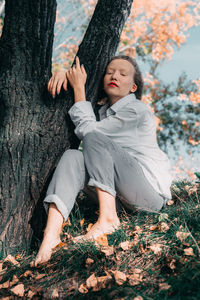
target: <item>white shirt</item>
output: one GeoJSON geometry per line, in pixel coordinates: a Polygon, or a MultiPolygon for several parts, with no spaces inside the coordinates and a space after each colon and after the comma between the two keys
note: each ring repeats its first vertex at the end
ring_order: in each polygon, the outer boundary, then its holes
{"type": "Polygon", "coordinates": [[[155,117],[144,103],[136,99],[134,94],[129,94],[119,100],[109,107],[109,103],[107,103],[99,109],[99,113],[100,121],[97,121],[91,103],[87,101],[80,101],[75,103],[68,112],[75,126],[75,133],[81,140],[89,132],[94,131],[98,131],[106,135],[118,144],[137,160],[143,171],[147,179],[152,186],[160,195],[164,197],[166,201],[171,198],[170,186],[172,181],[172,177],[170,171],[170,163],[167,156],[159,147],[157,143],[155,117]]]}

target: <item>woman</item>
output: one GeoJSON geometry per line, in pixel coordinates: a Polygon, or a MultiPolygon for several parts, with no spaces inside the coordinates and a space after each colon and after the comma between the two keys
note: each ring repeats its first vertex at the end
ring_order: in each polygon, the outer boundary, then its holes
{"type": "Polygon", "coordinates": [[[69,111],[70,116],[75,126],[75,133],[83,143],[83,152],[76,150],[67,150],[63,155],[57,167],[48,189],[44,203],[48,213],[48,218],[43,240],[34,264],[36,265],[47,261],[51,256],[52,250],[60,241],[60,234],[63,222],[67,219],[73,207],[78,192],[87,185],[95,187],[99,203],[99,216],[97,221],[86,235],[77,237],[76,240],[83,239],[94,239],[105,233],[110,233],[119,227],[120,223],[116,210],[116,202],[115,197],[117,191],[122,197],[123,205],[130,208],[136,207],[144,210],[159,211],[171,197],[170,190],[171,178],[169,161],[167,157],[158,147],[156,137],[156,129],[154,117],[150,110],[141,101],[143,82],[141,74],[135,60],[127,56],[118,56],[111,59],[106,69],[104,80],[104,90],[108,98],[108,102],[99,109],[100,121],[97,122],[90,102],[86,101],[85,92],[85,86],[87,75],[77,56],[76,64],[66,72],[62,70],[49,80],[48,89],[54,97],[59,92],[62,85],[66,91],[68,80],[74,91],[75,102],[69,111]]]}

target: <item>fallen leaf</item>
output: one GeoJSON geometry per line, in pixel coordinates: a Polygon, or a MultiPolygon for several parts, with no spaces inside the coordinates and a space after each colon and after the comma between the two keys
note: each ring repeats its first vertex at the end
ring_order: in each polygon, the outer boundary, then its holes
{"type": "Polygon", "coordinates": [[[96,286],[97,286],[97,279],[94,273],[86,280],[86,284],[87,288],[92,288],[96,286]]]}
{"type": "Polygon", "coordinates": [[[61,242],[53,249],[57,248],[61,248],[66,247],[67,244],[63,242],[61,242]]]}
{"type": "Polygon", "coordinates": [[[168,206],[170,206],[174,204],[174,201],[173,200],[169,200],[167,203],[168,206]]]}
{"type": "Polygon", "coordinates": [[[161,222],[161,223],[158,227],[159,231],[164,232],[165,232],[170,229],[170,228],[167,223],[163,222],[161,222]]]}
{"type": "Polygon", "coordinates": [[[141,227],[136,225],[134,229],[134,232],[141,233],[142,231],[142,229],[140,228],[141,227]]]}
{"type": "Polygon", "coordinates": [[[171,288],[171,285],[168,285],[168,284],[164,282],[165,283],[160,283],[159,286],[160,291],[163,290],[167,290],[171,288]]]}
{"type": "Polygon", "coordinates": [[[38,280],[46,276],[46,274],[39,274],[35,277],[33,278],[36,280],[38,280]]]}
{"type": "Polygon", "coordinates": [[[140,284],[140,280],[134,277],[136,276],[133,274],[132,274],[128,276],[129,283],[131,286],[135,286],[139,284],[140,284]]]}
{"type": "Polygon", "coordinates": [[[19,262],[15,261],[17,260],[11,255],[9,255],[5,258],[4,262],[10,262],[15,265],[18,265],[19,267],[19,262]]]}
{"type": "Polygon", "coordinates": [[[146,251],[141,243],[139,246],[140,251],[143,253],[147,252],[146,251]]]}
{"type": "Polygon", "coordinates": [[[83,227],[85,219],[84,218],[80,220],[80,226],[83,227]]]}
{"type": "Polygon", "coordinates": [[[16,275],[13,275],[12,281],[10,282],[10,286],[12,286],[16,284],[19,280],[16,275]]]}
{"type": "Polygon", "coordinates": [[[176,267],[175,265],[176,261],[177,260],[173,259],[169,262],[168,266],[169,264],[170,269],[174,270],[176,267]]]}
{"type": "Polygon", "coordinates": [[[122,249],[123,250],[125,251],[129,249],[130,243],[129,241],[123,241],[125,242],[121,242],[119,245],[122,249]]]}
{"type": "Polygon", "coordinates": [[[137,296],[132,299],[134,300],[143,300],[143,297],[141,296],[137,296]]]}
{"type": "Polygon", "coordinates": [[[78,291],[83,294],[88,293],[88,290],[85,284],[84,285],[83,283],[79,286],[78,291]]]}
{"type": "Polygon", "coordinates": [[[158,228],[158,226],[156,225],[152,225],[148,228],[152,231],[159,229],[158,228]]]}
{"type": "Polygon", "coordinates": [[[104,234],[100,236],[95,239],[95,242],[100,245],[104,246],[108,246],[108,243],[107,234],[104,234]]]}
{"type": "Polygon", "coordinates": [[[154,252],[154,254],[158,254],[162,251],[161,244],[155,244],[150,246],[150,250],[154,252]]]}
{"type": "Polygon", "coordinates": [[[134,268],[131,270],[134,274],[138,274],[142,273],[142,270],[138,268],[134,268]]]}
{"type": "Polygon", "coordinates": [[[59,296],[58,289],[55,288],[52,293],[51,296],[51,298],[58,298],[59,296]]]}
{"type": "Polygon", "coordinates": [[[16,260],[20,260],[21,259],[21,255],[19,254],[18,253],[15,257],[16,260]]]}
{"type": "Polygon", "coordinates": [[[191,247],[184,249],[184,254],[188,256],[195,256],[193,250],[193,248],[191,247]]]}
{"type": "Polygon", "coordinates": [[[130,247],[135,246],[137,245],[139,241],[139,237],[138,234],[135,234],[134,238],[130,243],[130,247]]]}
{"type": "Polygon", "coordinates": [[[30,300],[36,293],[37,292],[34,292],[30,290],[29,289],[27,296],[30,300]]]}
{"type": "Polygon", "coordinates": [[[113,255],[114,251],[114,246],[106,246],[105,248],[105,246],[101,248],[101,252],[102,252],[107,256],[113,255]]]}
{"type": "Polygon", "coordinates": [[[122,285],[127,279],[127,278],[126,274],[120,271],[116,270],[117,271],[112,271],[113,274],[116,282],[118,285],[122,285]]]}
{"type": "Polygon", "coordinates": [[[22,284],[18,284],[18,285],[11,289],[12,293],[13,293],[18,296],[23,297],[24,295],[24,285],[22,284]]]}
{"type": "Polygon", "coordinates": [[[31,270],[28,270],[24,272],[23,275],[25,277],[32,276],[32,274],[33,274],[31,270]]]}
{"type": "Polygon", "coordinates": [[[86,260],[85,267],[87,268],[94,263],[94,260],[90,258],[87,258],[86,260]]]}
{"type": "Polygon", "coordinates": [[[176,231],[176,236],[182,243],[190,234],[186,232],[184,232],[178,231],[177,233],[176,231]]]}
{"type": "Polygon", "coordinates": [[[0,284],[0,289],[5,288],[9,288],[9,280],[7,281],[2,284],[0,284]]]}
{"type": "Polygon", "coordinates": [[[89,224],[86,230],[87,232],[90,231],[91,227],[92,229],[93,223],[89,223],[89,224]]]}
{"type": "Polygon", "coordinates": [[[106,288],[106,284],[112,280],[112,277],[107,271],[105,276],[101,276],[97,277],[97,280],[99,289],[104,288],[106,288]]]}

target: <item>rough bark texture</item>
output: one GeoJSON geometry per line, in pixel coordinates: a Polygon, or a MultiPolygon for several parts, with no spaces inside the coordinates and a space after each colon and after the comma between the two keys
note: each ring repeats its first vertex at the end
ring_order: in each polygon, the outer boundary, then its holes
{"type": "MultiPolygon", "coordinates": [[[[29,247],[32,234],[32,227],[36,230],[42,227],[42,221],[44,217],[42,213],[42,200],[45,194],[46,188],[56,164],[65,149],[77,147],[79,143],[73,132],[73,126],[66,113],[73,103],[73,96],[71,92],[62,92],[60,96],[53,100],[46,91],[46,86],[51,73],[51,63],[53,36],[53,29],[55,20],[56,6],[55,0],[7,0],[6,3],[4,28],[0,43],[0,173],[0,254],[14,253],[18,250],[29,247]]],[[[98,93],[98,87],[107,62],[116,51],[123,26],[131,8],[132,0],[99,0],[95,12],[79,49],[78,55],[85,66],[88,74],[87,98],[95,104],[98,93]]]]}

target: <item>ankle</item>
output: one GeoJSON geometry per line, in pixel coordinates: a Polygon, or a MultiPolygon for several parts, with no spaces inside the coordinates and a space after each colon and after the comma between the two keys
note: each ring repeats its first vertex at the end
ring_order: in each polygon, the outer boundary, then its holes
{"type": "Polygon", "coordinates": [[[120,221],[117,215],[115,216],[111,216],[113,217],[108,216],[104,216],[99,218],[98,222],[102,224],[102,223],[105,224],[105,223],[110,224],[118,224],[116,225],[120,224],[120,221]]]}
{"type": "Polygon", "coordinates": [[[53,239],[60,239],[60,236],[61,232],[60,231],[52,230],[45,229],[44,233],[43,238],[52,238],[53,236],[53,239]]]}

